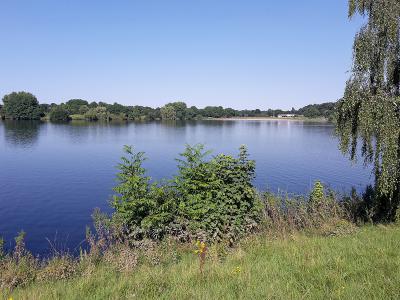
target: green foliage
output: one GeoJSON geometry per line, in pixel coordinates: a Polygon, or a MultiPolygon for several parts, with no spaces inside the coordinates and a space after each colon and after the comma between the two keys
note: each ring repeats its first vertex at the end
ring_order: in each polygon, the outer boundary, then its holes
{"type": "Polygon", "coordinates": [[[78,114],[83,115],[87,113],[89,109],[88,105],[84,105],[80,106],[78,110],[78,114]]]}
{"type": "MultiPolygon", "coordinates": [[[[81,119],[80,115],[85,115],[85,119],[92,121],[103,120],[103,121],[116,120],[135,120],[139,121],[150,120],[195,120],[204,118],[219,118],[242,117],[273,117],[285,113],[302,114],[310,118],[321,117],[325,117],[330,119],[333,113],[334,103],[330,102],[326,103],[309,105],[297,110],[293,108],[289,111],[278,109],[274,110],[270,109],[263,111],[259,109],[246,110],[237,110],[220,106],[210,106],[200,109],[195,106],[187,107],[186,103],[182,102],[174,102],[168,103],[161,108],[153,108],[146,106],[126,106],[117,103],[109,104],[102,102],[91,102],[81,99],[71,99],[65,103],[57,104],[40,104],[39,107],[31,112],[26,110],[26,105],[19,102],[14,105],[10,114],[6,114],[5,107],[0,106],[0,118],[28,119],[37,118],[50,114],[52,109],[61,108],[67,111],[69,116],[74,119],[81,119]]],[[[7,96],[24,93],[13,93],[7,96]]],[[[58,117],[53,120],[61,120],[58,117]]]]}
{"type": "Polygon", "coordinates": [[[86,100],[78,99],[72,99],[68,101],[67,101],[65,105],[65,109],[70,113],[68,114],[76,114],[80,113],[80,108],[83,106],[88,106],[88,102],[86,100]]]}
{"type": "Polygon", "coordinates": [[[117,176],[118,184],[113,190],[118,194],[113,197],[112,205],[127,227],[130,235],[137,239],[144,237],[160,238],[165,233],[166,227],[172,220],[176,211],[176,202],[174,201],[173,192],[168,185],[160,186],[155,183],[151,184],[149,176],[145,176],[145,170],[142,165],[144,160],[144,152],[135,153],[131,147],[125,145],[124,150],[127,156],[121,158],[122,162],[118,166],[119,172],[117,176]]]}
{"type": "MultiPolygon", "coordinates": [[[[334,118],[333,117],[334,113],[335,103],[333,102],[326,102],[328,103],[316,104],[308,105],[298,110],[298,114],[303,115],[306,117],[311,118],[324,117],[328,119],[334,118]]],[[[292,112],[293,114],[293,109],[292,112]]]]}
{"type": "Polygon", "coordinates": [[[166,104],[164,107],[161,108],[161,115],[162,119],[174,120],[178,119],[179,120],[185,120],[186,118],[186,113],[187,107],[185,103],[183,102],[174,102],[166,104]]]}
{"type": "Polygon", "coordinates": [[[224,110],[222,106],[206,106],[202,111],[202,112],[205,117],[209,117],[216,118],[222,117],[226,114],[224,114],[224,110]]]}
{"type": "Polygon", "coordinates": [[[62,106],[56,106],[52,108],[49,115],[51,121],[68,121],[70,118],[68,110],[67,110],[62,106]]]}
{"type": "Polygon", "coordinates": [[[254,176],[255,165],[254,161],[248,159],[247,149],[243,146],[240,147],[239,157],[235,158],[221,154],[208,161],[204,160],[208,153],[203,151],[203,145],[197,145],[193,147],[188,145],[179,162],[179,174],[175,180],[176,187],[181,197],[179,207],[180,214],[188,221],[191,231],[212,241],[227,239],[232,242],[238,237],[257,223],[260,203],[252,183],[254,176]]]}
{"type": "Polygon", "coordinates": [[[323,201],[324,195],[324,187],[320,181],[316,181],[312,190],[310,194],[309,200],[312,205],[317,206],[323,201]]]}
{"type": "Polygon", "coordinates": [[[143,166],[144,156],[142,152],[136,153],[129,147],[125,147],[126,157],[122,157],[122,162],[118,167],[120,171],[117,178],[119,183],[114,190],[118,193],[114,197],[112,204],[117,213],[124,221],[131,235],[136,238],[149,237],[162,237],[165,233],[173,231],[177,234],[181,234],[184,229],[188,230],[187,234],[199,236],[212,241],[225,239],[232,242],[240,235],[255,228],[261,211],[261,203],[252,184],[255,166],[254,161],[249,160],[246,148],[242,145],[238,158],[220,154],[208,161],[204,160],[209,152],[204,152],[202,144],[192,147],[188,145],[179,162],[179,173],[172,181],[161,184],[155,183],[150,183],[150,178],[146,176],[143,166]]]}
{"type": "Polygon", "coordinates": [[[177,119],[177,115],[175,109],[172,105],[164,105],[166,106],[162,107],[160,112],[161,114],[161,118],[165,120],[175,120],[177,119]]]}
{"type": "Polygon", "coordinates": [[[84,114],[86,119],[91,121],[95,121],[99,120],[104,121],[108,121],[112,118],[110,118],[110,114],[105,106],[96,106],[98,107],[91,108],[84,114]]]}
{"type": "Polygon", "coordinates": [[[345,93],[343,99],[338,102],[336,118],[337,124],[337,131],[340,138],[342,151],[349,153],[351,159],[356,159],[358,142],[362,141],[362,155],[367,163],[372,163],[374,168],[376,196],[374,211],[376,211],[374,218],[384,220],[393,220],[400,196],[400,92],[400,43],[400,3],[396,0],[381,1],[363,0],[349,0],[349,16],[353,17],[357,13],[365,17],[367,21],[356,35],[353,48],[354,54],[352,74],[346,85],[345,93]]]}
{"type": "Polygon", "coordinates": [[[3,109],[5,117],[12,119],[25,120],[40,119],[42,114],[41,109],[37,100],[35,96],[29,93],[25,92],[14,92],[4,96],[2,100],[4,104],[3,109]]]}
{"type": "Polygon", "coordinates": [[[116,103],[115,103],[111,105],[107,105],[107,107],[108,111],[112,114],[126,114],[127,110],[128,109],[124,106],[120,104],[116,103]]]}

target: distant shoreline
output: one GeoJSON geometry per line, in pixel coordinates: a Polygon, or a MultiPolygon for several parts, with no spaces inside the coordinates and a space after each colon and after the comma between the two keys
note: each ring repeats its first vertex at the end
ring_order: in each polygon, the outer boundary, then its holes
{"type": "Polygon", "coordinates": [[[233,121],[242,120],[247,121],[245,120],[262,121],[280,121],[284,120],[291,121],[304,121],[315,122],[328,123],[332,123],[326,118],[314,118],[296,117],[294,118],[290,117],[286,118],[270,117],[228,117],[230,118],[225,117],[223,118],[205,118],[202,120],[216,120],[227,121],[231,120],[233,121]]]}
{"type": "MultiPolygon", "coordinates": [[[[306,122],[333,123],[326,118],[312,118],[300,117],[294,118],[290,117],[286,118],[270,117],[227,117],[215,118],[210,117],[206,118],[196,119],[184,120],[181,121],[200,121],[209,120],[213,121],[217,120],[222,121],[301,121],[306,122]]],[[[88,122],[98,122],[103,120],[89,120],[81,118],[75,116],[71,117],[69,121],[65,122],[83,121],[88,122]]],[[[143,121],[147,120],[135,120],[115,119],[111,119],[105,122],[127,121],[125,122],[143,121]]],[[[41,117],[39,121],[46,122],[50,122],[49,118],[45,117],[41,117]]],[[[0,121],[11,120],[13,119],[1,119],[0,117],[0,121]]],[[[29,120],[20,120],[16,119],[15,121],[31,121],[29,120]]],[[[156,121],[161,121],[163,120],[157,119],[156,121]]],[[[167,120],[170,121],[172,120],[167,120]]]]}

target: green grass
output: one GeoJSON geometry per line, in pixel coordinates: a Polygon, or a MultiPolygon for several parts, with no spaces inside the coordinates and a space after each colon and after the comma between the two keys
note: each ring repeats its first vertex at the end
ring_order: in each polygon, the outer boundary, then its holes
{"type": "Polygon", "coordinates": [[[81,114],[72,114],[74,115],[70,115],[71,120],[86,120],[85,116],[81,114]]]}
{"type": "Polygon", "coordinates": [[[253,237],[243,242],[220,262],[211,259],[207,259],[204,276],[199,274],[198,261],[194,253],[185,252],[179,262],[156,266],[141,264],[132,273],[126,274],[119,273],[103,265],[96,267],[90,275],[73,279],[33,285],[15,290],[12,294],[13,299],[400,299],[400,227],[368,226],[360,229],[354,234],[333,237],[309,236],[298,234],[285,239],[272,239],[261,236],[253,237]]]}

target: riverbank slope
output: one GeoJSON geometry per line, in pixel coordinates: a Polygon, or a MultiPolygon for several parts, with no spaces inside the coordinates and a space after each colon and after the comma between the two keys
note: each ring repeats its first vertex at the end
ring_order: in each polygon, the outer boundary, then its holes
{"type": "Polygon", "coordinates": [[[212,258],[211,254],[206,259],[203,275],[200,275],[198,257],[190,250],[180,252],[178,262],[173,262],[174,251],[171,250],[171,261],[156,265],[142,264],[130,272],[121,274],[103,263],[84,276],[68,280],[61,280],[42,284],[38,283],[24,288],[18,288],[10,295],[2,295],[16,299],[236,299],[384,299],[396,299],[400,293],[400,252],[400,227],[392,226],[365,226],[351,234],[334,236],[309,236],[299,233],[273,239],[264,235],[250,237],[221,259],[212,258]]]}

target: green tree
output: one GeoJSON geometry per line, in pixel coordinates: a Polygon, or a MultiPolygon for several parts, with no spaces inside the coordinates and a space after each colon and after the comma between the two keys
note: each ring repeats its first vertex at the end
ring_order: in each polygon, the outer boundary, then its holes
{"type": "Polygon", "coordinates": [[[90,109],[91,108],[94,108],[98,106],[98,104],[94,101],[92,102],[88,105],[90,109]]]}
{"type": "Polygon", "coordinates": [[[52,108],[49,115],[51,121],[67,121],[70,119],[69,115],[69,111],[62,106],[60,105],[61,106],[56,106],[52,108]]]}
{"type": "Polygon", "coordinates": [[[236,111],[234,109],[230,108],[225,108],[224,111],[224,115],[227,117],[232,117],[236,115],[236,111]]]}
{"type": "Polygon", "coordinates": [[[161,118],[165,120],[175,120],[177,119],[176,112],[173,106],[171,105],[166,105],[162,107],[160,111],[161,115],[161,118]]]}
{"type": "Polygon", "coordinates": [[[197,118],[199,113],[199,111],[196,106],[191,106],[191,107],[186,109],[185,116],[186,119],[188,120],[192,120],[197,118]]]}
{"type": "Polygon", "coordinates": [[[202,111],[203,115],[206,117],[218,118],[224,116],[224,109],[220,106],[206,106],[202,111]]]}
{"type": "Polygon", "coordinates": [[[4,114],[6,118],[22,120],[39,119],[42,115],[40,106],[38,101],[35,96],[30,93],[24,92],[14,92],[4,96],[3,99],[4,106],[3,107],[4,114]]]}
{"type": "Polygon", "coordinates": [[[174,119],[182,120],[186,119],[186,115],[187,105],[183,102],[174,102],[166,104],[164,107],[161,108],[161,115],[163,119],[176,120],[174,119]]]}
{"type": "Polygon", "coordinates": [[[116,103],[107,106],[108,111],[113,114],[122,114],[127,112],[127,111],[126,107],[120,104],[116,103]]]}
{"type": "Polygon", "coordinates": [[[320,113],[318,109],[315,105],[312,105],[310,106],[305,110],[303,114],[305,115],[303,116],[310,118],[314,118],[320,116],[320,113]]]}
{"type": "Polygon", "coordinates": [[[110,119],[110,115],[106,107],[102,106],[98,106],[94,108],[90,108],[85,114],[85,117],[87,120],[94,121],[100,120],[105,121],[109,121],[110,119]]]}
{"type": "Polygon", "coordinates": [[[89,109],[90,108],[86,105],[83,105],[79,107],[79,114],[83,115],[87,113],[89,109]]]}
{"type": "Polygon", "coordinates": [[[70,114],[78,114],[81,106],[87,106],[89,105],[87,101],[86,100],[78,99],[72,99],[68,101],[67,100],[65,108],[68,110],[70,114]]]}
{"type": "Polygon", "coordinates": [[[358,141],[362,142],[362,155],[367,163],[372,163],[375,177],[376,201],[374,205],[374,219],[392,220],[399,203],[400,179],[400,42],[400,2],[396,0],[349,0],[349,18],[358,14],[364,17],[366,22],[355,36],[353,50],[353,60],[352,75],[347,82],[343,99],[338,102],[336,116],[337,130],[343,152],[350,154],[350,159],[356,159],[358,141]]]}
{"type": "Polygon", "coordinates": [[[186,111],[187,107],[186,103],[182,102],[174,102],[167,104],[170,105],[175,108],[174,109],[176,114],[176,118],[180,120],[182,120],[186,119],[186,111]]]}
{"type": "Polygon", "coordinates": [[[5,117],[5,113],[3,107],[4,106],[0,104],[0,119],[3,119],[5,117]]]}

